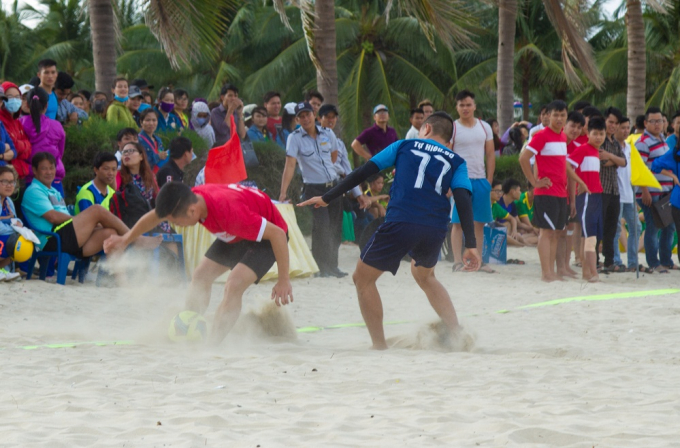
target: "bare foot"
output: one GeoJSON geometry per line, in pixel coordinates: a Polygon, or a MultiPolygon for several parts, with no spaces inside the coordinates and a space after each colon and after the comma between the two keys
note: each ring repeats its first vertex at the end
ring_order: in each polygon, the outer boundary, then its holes
{"type": "Polygon", "coordinates": [[[374,344],[371,346],[371,350],[387,350],[388,348],[387,344],[385,343],[381,344],[374,344]]]}
{"type": "Polygon", "coordinates": [[[601,281],[598,275],[597,274],[587,280],[590,283],[597,283],[601,281]]]}
{"type": "Polygon", "coordinates": [[[576,279],[577,277],[577,273],[570,269],[564,269],[566,270],[559,271],[558,274],[559,276],[572,278],[576,279]]]}
{"type": "Polygon", "coordinates": [[[554,274],[544,274],[543,276],[542,274],[541,280],[548,283],[553,282],[558,280],[557,276],[554,274]]]}

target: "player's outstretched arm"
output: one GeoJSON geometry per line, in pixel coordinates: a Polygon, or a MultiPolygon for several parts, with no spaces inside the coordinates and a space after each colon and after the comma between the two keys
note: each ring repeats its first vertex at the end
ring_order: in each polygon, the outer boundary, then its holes
{"type": "Polygon", "coordinates": [[[278,306],[287,304],[293,301],[292,286],[290,282],[289,273],[290,269],[289,258],[288,243],[285,232],[279,227],[269,222],[267,222],[262,238],[270,242],[276,259],[278,271],[278,282],[273,286],[271,299],[275,301],[278,306]]]}
{"type": "Polygon", "coordinates": [[[315,205],[315,207],[323,207],[344,194],[367,179],[371,176],[378,173],[380,170],[377,164],[370,160],[368,162],[353,171],[338,184],[326,193],[320,198],[316,197],[301,203],[297,206],[315,205]]]}
{"type": "Polygon", "coordinates": [[[104,250],[106,254],[112,253],[125,250],[128,246],[136,241],[142,235],[158,226],[162,221],[155,212],[155,210],[151,210],[144,215],[127,233],[121,236],[115,235],[108,238],[104,243],[104,250]]]}

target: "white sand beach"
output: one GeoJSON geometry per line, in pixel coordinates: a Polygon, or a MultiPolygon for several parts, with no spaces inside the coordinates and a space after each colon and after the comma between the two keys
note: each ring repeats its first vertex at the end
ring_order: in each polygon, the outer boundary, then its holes
{"type": "MultiPolygon", "coordinates": [[[[477,342],[472,352],[446,352],[427,346],[427,325],[436,318],[404,262],[396,278],[386,273],[379,282],[388,322],[405,322],[386,325],[387,336],[400,343],[386,352],[370,351],[366,328],[352,326],[299,333],[295,341],[267,339],[251,310],[259,310],[268,300],[273,282],[266,282],[250,289],[244,299],[244,314],[234,333],[217,349],[168,343],[165,335],[170,318],[182,308],[184,289],[147,283],[137,288],[96,288],[92,277],[83,286],[70,280],[65,287],[38,281],[0,284],[0,354],[2,373],[0,384],[0,447],[253,447],[334,446],[399,447],[403,446],[668,447],[680,444],[680,293],[667,291],[660,295],[648,292],[679,287],[680,271],[664,275],[611,274],[598,285],[574,280],[546,285],[540,281],[536,249],[510,249],[509,257],[524,259],[528,264],[496,267],[502,274],[451,273],[451,263],[441,261],[436,272],[450,291],[462,323],[477,342]],[[573,302],[517,310],[522,306],[556,299],[641,292],[642,296],[573,302]],[[92,342],[132,341],[121,345],[96,345],[92,342]],[[79,343],[73,348],[54,348],[45,345],[79,343]],[[420,334],[421,348],[408,348],[420,334]]],[[[321,327],[362,322],[351,277],[340,279],[293,279],[295,302],[285,310],[296,327],[321,327]]],[[[351,272],[358,256],[357,247],[341,247],[341,269],[351,272]]],[[[221,285],[215,285],[208,320],[221,297],[221,285]]],[[[274,319],[268,314],[270,325],[290,329],[285,316],[274,319]]]]}

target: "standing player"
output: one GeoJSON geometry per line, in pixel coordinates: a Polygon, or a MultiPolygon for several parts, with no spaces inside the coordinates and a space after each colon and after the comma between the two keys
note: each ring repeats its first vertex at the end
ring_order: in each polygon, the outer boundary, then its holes
{"type": "Polygon", "coordinates": [[[602,198],[603,188],[601,184],[600,175],[601,162],[600,161],[601,153],[599,149],[607,138],[605,121],[600,117],[593,117],[589,120],[588,131],[589,142],[581,145],[568,156],[567,161],[576,168],[576,174],[585,182],[586,188],[579,188],[579,193],[575,200],[581,224],[584,241],[582,245],[582,265],[583,279],[592,282],[598,282],[596,246],[597,240],[602,237],[604,216],[603,217],[602,198]]]}
{"type": "Polygon", "coordinates": [[[276,262],[278,266],[278,280],[273,288],[271,297],[279,306],[293,301],[292,289],[289,279],[289,257],[287,241],[287,225],[269,197],[256,189],[243,187],[237,184],[223,185],[210,184],[192,188],[178,182],[168,182],[160,191],[156,199],[156,208],[143,216],[132,229],[123,235],[109,238],[104,245],[105,253],[123,250],[140,236],[156,227],[165,220],[180,226],[192,226],[199,223],[217,237],[194,271],[186,302],[186,309],[203,314],[209,305],[211,288],[214,281],[228,270],[232,270],[225,285],[224,297],[216,312],[210,340],[213,344],[221,342],[239,318],[243,294],[250,285],[258,282],[276,262]]]}
{"type": "Polygon", "coordinates": [[[416,282],[426,294],[431,305],[454,336],[460,329],[456,313],[448,293],[441,283],[435,278],[434,271],[446,235],[450,209],[447,193],[451,189],[456,202],[465,239],[466,250],[462,257],[468,271],[479,270],[481,260],[476,244],[472,211],[471,186],[465,161],[449,149],[454,120],[442,111],[431,115],[420,128],[419,139],[397,141],[370,159],[367,163],[350,174],[338,185],[323,195],[312,198],[300,204],[324,207],[342,194],[383,169],[395,166],[396,172],[385,220],[363,249],[353,277],[356,286],[361,311],[372,340],[374,349],[387,349],[383,326],[383,307],[375,282],[386,270],[396,275],[401,260],[407,253],[412,257],[411,270],[416,282]]]}
{"type": "Polygon", "coordinates": [[[558,238],[566,238],[565,227],[568,215],[567,196],[567,177],[571,178],[580,185],[586,185],[566,163],[567,151],[566,136],[562,130],[567,118],[567,104],[557,99],[546,107],[550,115],[549,126],[535,134],[531,142],[520,155],[520,164],[529,183],[534,186],[535,224],[540,229],[538,248],[543,281],[550,282],[563,279],[562,275],[555,273],[556,260],[559,272],[564,272],[564,253],[558,254],[558,238]],[[534,154],[536,158],[537,176],[534,176],[530,161],[534,154]]]}

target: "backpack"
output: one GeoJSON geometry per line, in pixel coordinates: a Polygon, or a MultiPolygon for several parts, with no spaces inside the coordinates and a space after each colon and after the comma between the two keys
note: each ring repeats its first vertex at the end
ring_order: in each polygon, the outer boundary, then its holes
{"type": "Polygon", "coordinates": [[[151,206],[143,196],[138,187],[131,182],[112,196],[109,205],[109,210],[116,216],[124,222],[127,227],[132,228],[142,216],[151,210],[151,206]]]}

